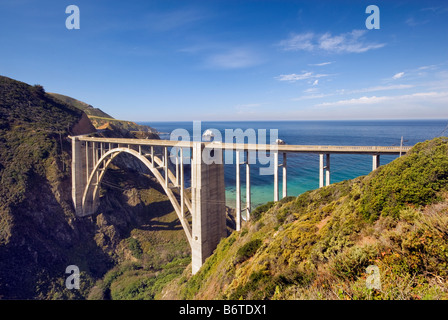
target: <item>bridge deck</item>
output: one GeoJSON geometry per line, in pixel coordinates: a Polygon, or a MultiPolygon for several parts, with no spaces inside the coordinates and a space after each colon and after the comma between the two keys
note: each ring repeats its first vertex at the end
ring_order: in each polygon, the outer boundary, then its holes
{"type": "MultiPolygon", "coordinates": [[[[408,152],[413,146],[349,146],[327,145],[286,145],[275,145],[279,153],[304,153],[347,154],[389,154],[394,155],[408,152]]],[[[194,142],[186,141],[178,141],[151,139],[139,139],[117,138],[100,138],[80,136],[78,139],[82,141],[119,144],[124,145],[141,145],[169,147],[173,147],[175,146],[187,148],[192,148],[194,142]]],[[[260,144],[232,143],[203,142],[205,148],[218,148],[228,150],[253,151],[270,151],[274,145],[260,144]]]]}

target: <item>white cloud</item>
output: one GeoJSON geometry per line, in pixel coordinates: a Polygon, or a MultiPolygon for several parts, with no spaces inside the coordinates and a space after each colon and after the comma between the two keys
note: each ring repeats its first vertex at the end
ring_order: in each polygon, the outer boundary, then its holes
{"type": "Polygon", "coordinates": [[[378,103],[388,98],[386,97],[378,97],[374,96],[370,97],[363,96],[363,97],[351,99],[335,101],[336,102],[327,102],[319,104],[316,105],[319,106],[344,106],[356,104],[358,105],[365,104],[371,104],[378,103]]]}
{"type": "Polygon", "coordinates": [[[432,6],[434,7],[429,7],[421,9],[420,11],[424,12],[425,11],[430,11],[434,14],[439,14],[448,13],[448,7],[446,6],[432,6]]]}
{"type": "Polygon", "coordinates": [[[296,73],[291,74],[281,75],[274,78],[280,81],[285,81],[294,82],[302,80],[313,79],[330,76],[327,74],[315,74],[312,72],[305,72],[305,71],[301,73],[303,74],[294,74],[296,73]]]}
{"type": "Polygon", "coordinates": [[[441,91],[419,92],[412,94],[389,96],[364,96],[357,98],[341,100],[316,104],[310,104],[305,102],[291,111],[289,118],[300,117],[300,119],[415,119],[436,118],[441,119],[448,118],[448,110],[446,106],[448,103],[448,90],[441,91]]]}
{"type": "Polygon", "coordinates": [[[415,85],[396,84],[398,85],[378,86],[370,87],[361,89],[346,91],[347,90],[343,90],[341,93],[349,94],[354,93],[373,92],[378,91],[393,90],[397,90],[413,88],[414,86],[415,85]]]}
{"type": "Polygon", "coordinates": [[[437,69],[437,65],[424,65],[426,66],[422,66],[417,69],[418,70],[433,70],[437,69]]]}
{"type": "Polygon", "coordinates": [[[184,8],[180,10],[171,11],[167,12],[160,12],[152,13],[147,15],[147,23],[152,30],[163,31],[170,31],[176,29],[184,28],[198,22],[209,18],[208,14],[207,14],[201,10],[190,8],[184,8]]]}
{"type": "Polygon", "coordinates": [[[209,67],[224,69],[231,69],[244,68],[254,66],[263,62],[259,55],[252,50],[244,48],[235,48],[223,53],[217,53],[212,55],[207,58],[206,63],[209,67]]]}
{"type": "Polygon", "coordinates": [[[367,105],[383,103],[388,102],[399,102],[400,104],[411,101],[416,102],[422,103],[429,102],[448,102],[448,92],[421,92],[407,95],[391,96],[379,96],[381,97],[373,96],[369,97],[365,96],[358,98],[328,102],[317,104],[314,106],[327,107],[339,106],[362,105],[367,105]]]}
{"type": "Polygon", "coordinates": [[[318,88],[314,87],[310,88],[309,88],[303,91],[305,93],[313,93],[318,92],[318,88]]]}
{"type": "Polygon", "coordinates": [[[315,46],[316,45],[312,43],[313,38],[315,37],[314,33],[302,33],[304,34],[300,34],[292,35],[289,39],[283,40],[280,42],[280,46],[281,46],[286,50],[294,50],[292,51],[301,50],[305,50],[309,51],[313,50],[315,46]]]}
{"type": "Polygon", "coordinates": [[[261,106],[261,104],[257,103],[254,103],[250,104],[240,104],[235,106],[235,108],[253,108],[261,106]]]}
{"type": "Polygon", "coordinates": [[[424,20],[412,17],[409,17],[405,22],[408,26],[412,27],[424,25],[430,22],[429,18],[424,20]]]}
{"type": "Polygon", "coordinates": [[[281,41],[280,44],[284,50],[291,51],[300,51],[298,50],[313,51],[322,50],[327,52],[336,53],[360,53],[385,46],[385,43],[367,43],[364,39],[367,30],[353,30],[353,31],[333,36],[331,33],[326,33],[319,35],[311,32],[293,35],[289,38],[281,41]]]}
{"type": "Polygon", "coordinates": [[[402,76],[406,73],[402,72],[398,72],[400,73],[397,73],[391,78],[396,79],[400,79],[398,78],[404,77],[402,76]]]}
{"type": "Polygon", "coordinates": [[[311,66],[323,66],[328,65],[334,63],[332,62],[322,62],[324,63],[310,64],[307,65],[311,66]]]}
{"type": "Polygon", "coordinates": [[[361,38],[366,32],[366,30],[354,30],[350,33],[347,33],[335,36],[330,35],[332,34],[327,33],[321,36],[319,40],[319,47],[327,51],[337,52],[360,53],[368,51],[368,50],[380,48],[384,46],[384,44],[374,44],[376,43],[368,44],[364,43],[361,38]]]}
{"type": "Polygon", "coordinates": [[[315,93],[314,91],[310,91],[306,90],[303,92],[307,93],[311,93],[311,94],[300,96],[302,97],[293,98],[289,100],[294,101],[298,101],[315,99],[324,98],[324,97],[333,96],[333,94],[331,94],[315,93]]]}
{"type": "MultiPolygon", "coordinates": [[[[380,91],[393,90],[397,90],[413,88],[413,85],[409,85],[399,84],[400,85],[377,86],[360,89],[352,90],[340,89],[333,92],[332,93],[318,94],[318,88],[316,87],[309,88],[303,91],[303,92],[307,94],[296,98],[292,98],[291,101],[298,101],[312,99],[317,99],[326,97],[340,95],[338,96],[347,95],[358,93],[364,93],[380,91]]],[[[368,97],[364,97],[364,99],[359,98],[361,103],[365,103],[374,102],[376,97],[370,97],[373,99],[365,99],[368,97]]],[[[356,99],[352,99],[350,100],[342,100],[341,104],[346,102],[349,104],[356,101],[356,99]]]]}

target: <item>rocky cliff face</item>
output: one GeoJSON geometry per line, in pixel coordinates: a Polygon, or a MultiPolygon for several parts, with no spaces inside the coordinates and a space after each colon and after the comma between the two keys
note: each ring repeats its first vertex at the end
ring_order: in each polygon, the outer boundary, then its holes
{"type": "Polygon", "coordinates": [[[94,127],[88,117],[85,113],[82,113],[81,117],[78,122],[75,123],[72,127],[70,131],[71,131],[73,135],[81,135],[85,134],[94,133],[98,130],[94,127]]]}

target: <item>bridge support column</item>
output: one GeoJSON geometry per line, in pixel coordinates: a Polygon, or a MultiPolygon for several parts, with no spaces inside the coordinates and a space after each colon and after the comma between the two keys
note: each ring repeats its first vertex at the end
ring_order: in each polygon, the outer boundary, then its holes
{"type": "Polygon", "coordinates": [[[249,221],[250,219],[251,207],[251,188],[250,173],[250,169],[249,156],[250,152],[248,151],[246,151],[246,221],[249,221]]]}
{"type": "Polygon", "coordinates": [[[184,173],[183,154],[183,150],[184,149],[180,148],[180,189],[181,193],[180,197],[181,201],[181,208],[182,218],[186,217],[185,216],[185,210],[184,205],[185,207],[184,192],[185,185],[184,178],[184,173]]]}
{"type": "Polygon", "coordinates": [[[373,158],[372,165],[372,171],[376,170],[380,165],[380,155],[373,155],[372,158],[373,158]]]}
{"type": "Polygon", "coordinates": [[[168,168],[168,148],[166,147],[164,147],[164,158],[163,156],[164,162],[164,172],[165,182],[165,186],[167,189],[169,185],[168,168]]]}
{"type": "Polygon", "coordinates": [[[179,175],[179,150],[176,151],[175,162],[175,171],[176,175],[175,176],[176,182],[176,186],[179,186],[179,180],[180,182],[179,175]]]}
{"type": "Polygon", "coordinates": [[[319,188],[322,188],[324,185],[324,154],[319,154],[319,188]]]}
{"type": "Polygon", "coordinates": [[[89,173],[89,143],[87,140],[85,143],[85,170],[86,178],[85,182],[86,184],[89,179],[90,174],[89,173]]]}
{"type": "Polygon", "coordinates": [[[326,186],[330,185],[330,154],[325,154],[326,162],[324,166],[324,154],[319,154],[319,188],[323,187],[324,185],[324,172],[325,174],[325,184],[326,186]]]}
{"type": "Polygon", "coordinates": [[[283,192],[282,196],[283,198],[287,197],[287,154],[285,153],[283,153],[283,161],[282,165],[283,175],[283,181],[282,192],[283,192]]]}
{"type": "Polygon", "coordinates": [[[97,199],[94,198],[94,190],[98,183],[99,179],[99,172],[97,171],[93,174],[95,167],[98,161],[99,141],[98,143],[94,141],[90,144],[86,140],[85,146],[86,152],[86,156],[85,169],[86,177],[83,188],[83,198],[85,195],[85,199],[82,200],[82,210],[79,216],[86,216],[90,215],[94,213],[98,204],[97,199]],[[92,187],[88,189],[86,194],[84,194],[86,186],[90,184],[92,187]]]}
{"type": "Polygon", "coordinates": [[[82,142],[76,137],[72,137],[72,196],[73,202],[75,209],[76,215],[81,216],[83,215],[82,201],[83,193],[85,185],[85,173],[83,169],[82,152],[82,142]]]}
{"type": "Polygon", "coordinates": [[[279,189],[278,172],[278,152],[276,151],[274,151],[274,202],[279,201],[279,189]]]}
{"type": "Polygon", "coordinates": [[[240,151],[237,150],[236,153],[236,206],[235,210],[236,220],[236,231],[240,231],[241,227],[241,190],[240,169],[240,151]]]}
{"type": "MultiPolygon", "coordinates": [[[[199,142],[194,142],[192,150],[192,177],[191,181],[192,193],[192,238],[191,242],[192,258],[192,273],[195,274],[200,268],[205,261],[213,252],[219,242],[222,238],[227,236],[226,221],[225,198],[224,167],[222,159],[222,149],[214,149],[215,154],[214,159],[221,159],[220,163],[205,164],[202,157],[204,145],[199,142]]],[[[210,154],[206,152],[203,154],[210,154]]]]}

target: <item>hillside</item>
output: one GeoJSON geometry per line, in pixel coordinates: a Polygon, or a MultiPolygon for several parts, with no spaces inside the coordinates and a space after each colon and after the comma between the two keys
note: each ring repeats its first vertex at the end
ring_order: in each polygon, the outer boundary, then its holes
{"type": "MultiPolygon", "coordinates": [[[[32,86],[4,77],[0,77],[0,167],[2,175],[1,204],[2,208],[6,208],[11,204],[22,200],[28,182],[34,171],[42,175],[45,173],[43,161],[51,163],[61,171],[66,172],[70,162],[70,156],[64,146],[67,134],[78,134],[96,132],[82,111],[54,100],[38,85],[32,86]]],[[[6,239],[2,238],[1,244],[6,239]]]]}
{"type": "MultiPolygon", "coordinates": [[[[80,264],[81,255],[75,258],[69,250],[76,250],[77,245],[85,245],[87,254],[91,254],[97,257],[96,263],[98,267],[109,259],[95,250],[83,236],[87,226],[74,220],[70,194],[70,181],[71,147],[66,137],[70,134],[94,133],[95,129],[82,111],[73,107],[55,100],[44,92],[43,87],[38,85],[32,86],[4,77],[0,77],[0,267],[0,295],[3,299],[40,297],[50,291],[51,281],[60,276],[63,265],[67,266],[70,260],[80,264]]],[[[52,285],[60,285],[60,280],[52,285]]]]}
{"type": "Polygon", "coordinates": [[[124,120],[119,120],[114,118],[100,109],[78,100],[71,97],[55,93],[48,93],[53,97],[65,103],[85,112],[93,125],[97,129],[105,131],[115,131],[111,134],[121,133],[121,136],[132,138],[141,138],[158,139],[157,130],[148,126],[136,124],[135,122],[124,120]]]}
{"type": "Polygon", "coordinates": [[[221,242],[215,252],[196,275],[192,276],[188,271],[165,287],[163,294],[165,298],[188,299],[448,299],[448,138],[438,138],[417,145],[406,155],[380,168],[368,175],[305,193],[296,198],[288,197],[277,203],[269,203],[254,210],[253,220],[242,229],[221,242]],[[368,289],[366,285],[366,268],[369,264],[379,267],[381,289],[368,289]]]}
{"type": "MultiPolygon", "coordinates": [[[[96,131],[84,112],[46,93],[41,85],[32,86],[0,75],[0,299],[85,299],[89,297],[100,299],[114,298],[123,281],[116,273],[127,270],[144,275],[144,279],[154,282],[153,294],[144,296],[150,298],[162,289],[153,280],[162,272],[170,280],[184,270],[189,262],[189,249],[181,226],[171,205],[158,184],[140,167],[138,162],[119,156],[105,175],[101,191],[101,206],[95,215],[83,218],[76,217],[71,198],[71,143],[67,135],[83,134],[96,131]],[[65,288],[65,268],[70,265],[77,265],[81,272],[81,290],[69,290],[65,288]]],[[[123,134],[116,131],[107,131],[99,134],[123,134]]],[[[163,283],[163,277],[157,277],[158,281],[163,283]]],[[[145,288],[152,288],[150,282],[145,288]]]]}
{"type": "Polygon", "coordinates": [[[112,117],[100,109],[94,107],[86,103],[65,95],[55,93],[51,93],[49,92],[48,94],[59,100],[63,101],[65,103],[83,111],[84,112],[89,116],[93,116],[113,119],[113,117],[112,117]]]}

